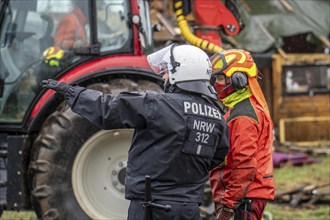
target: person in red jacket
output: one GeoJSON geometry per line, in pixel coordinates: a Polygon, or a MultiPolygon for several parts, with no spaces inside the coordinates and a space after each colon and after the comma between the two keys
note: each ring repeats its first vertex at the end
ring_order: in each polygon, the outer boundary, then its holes
{"type": "Polygon", "coordinates": [[[87,22],[87,16],[88,12],[87,11],[88,1],[76,0],[73,2],[75,6],[73,10],[67,15],[62,18],[57,27],[55,34],[55,45],[53,46],[57,46],[63,49],[68,49],[86,46],[87,44],[87,40],[85,26],[87,22]]]}
{"type": "Polygon", "coordinates": [[[218,98],[229,109],[225,116],[229,129],[230,145],[230,149],[226,159],[226,163],[214,169],[210,172],[210,182],[216,210],[217,220],[241,219],[246,220],[258,220],[262,218],[262,214],[268,201],[274,199],[274,187],[272,154],[273,138],[273,125],[267,104],[263,94],[257,81],[257,68],[252,57],[249,52],[242,50],[234,49],[215,54],[211,58],[213,73],[216,78],[214,86],[218,94],[218,98]]]}

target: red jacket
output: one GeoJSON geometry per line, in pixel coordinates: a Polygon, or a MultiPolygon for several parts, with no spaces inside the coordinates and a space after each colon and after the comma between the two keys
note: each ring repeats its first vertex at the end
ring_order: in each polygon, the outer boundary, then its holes
{"type": "Polygon", "coordinates": [[[55,45],[61,47],[59,48],[65,49],[72,48],[75,42],[79,40],[85,41],[86,39],[86,33],[85,28],[84,26],[86,22],[86,18],[85,16],[79,7],[76,7],[70,14],[66,16],[62,19],[57,27],[55,35],[55,45]]]}
{"type": "Polygon", "coordinates": [[[273,126],[271,119],[265,115],[262,108],[253,96],[249,98],[245,99],[238,103],[226,113],[225,117],[229,128],[230,140],[230,149],[227,158],[227,165],[221,168],[217,167],[210,172],[210,180],[213,196],[213,201],[218,202],[230,208],[234,208],[238,201],[243,198],[259,198],[273,200],[274,196],[273,161],[272,162],[273,126]]]}

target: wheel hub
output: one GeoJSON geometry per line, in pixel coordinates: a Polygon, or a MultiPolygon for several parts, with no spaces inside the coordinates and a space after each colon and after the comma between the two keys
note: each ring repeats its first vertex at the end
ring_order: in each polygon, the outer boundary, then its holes
{"type": "Polygon", "coordinates": [[[111,177],[113,186],[120,192],[124,193],[125,189],[125,179],[126,173],[127,161],[120,161],[114,168],[111,173],[111,177]]]}

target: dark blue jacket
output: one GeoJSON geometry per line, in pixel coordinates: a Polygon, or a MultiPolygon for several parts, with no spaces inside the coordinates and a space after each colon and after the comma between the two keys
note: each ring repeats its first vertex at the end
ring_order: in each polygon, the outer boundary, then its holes
{"type": "Polygon", "coordinates": [[[208,179],[210,169],[222,163],[229,149],[228,128],[218,107],[211,102],[197,94],[188,93],[183,91],[179,93],[121,93],[117,95],[106,95],[100,92],[79,87],[72,87],[66,94],[66,100],[72,110],[104,129],[133,128],[135,129],[130,149],[128,153],[128,160],[125,183],[126,199],[145,199],[144,186],[145,175],[151,175],[152,195],[153,199],[190,202],[202,202],[204,185],[208,179]]]}

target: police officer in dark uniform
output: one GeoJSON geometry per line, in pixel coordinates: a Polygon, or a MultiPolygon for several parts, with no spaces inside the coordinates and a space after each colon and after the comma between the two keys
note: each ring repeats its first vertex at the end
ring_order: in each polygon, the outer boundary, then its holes
{"type": "Polygon", "coordinates": [[[211,65],[208,56],[199,48],[189,45],[171,45],[148,56],[148,62],[156,74],[163,74],[165,93],[148,92],[144,93],[121,93],[117,95],[107,95],[97,91],[70,85],[50,79],[43,81],[43,87],[51,89],[64,96],[68,104],[73,111],[86,118],[104,129],[134,128],[135,130],[129,152],[125,183],[125,197],[131,201],[128,213],[128,220],[140,220],[144,218],[145,180],[146,175],[151,176],[151,191],[153,202],[162,205],[169,205],[173,208],[169,212],[151,207],[151,219],[174,220],[200,220],[199,205],[202,201],[204,186],[209,177],[209,171],[223,162],[227,153],[229,146],[227,126],[223,118],[221,111],[216,102],[217,98],[209,82],[211,74],[211,65]]]}

